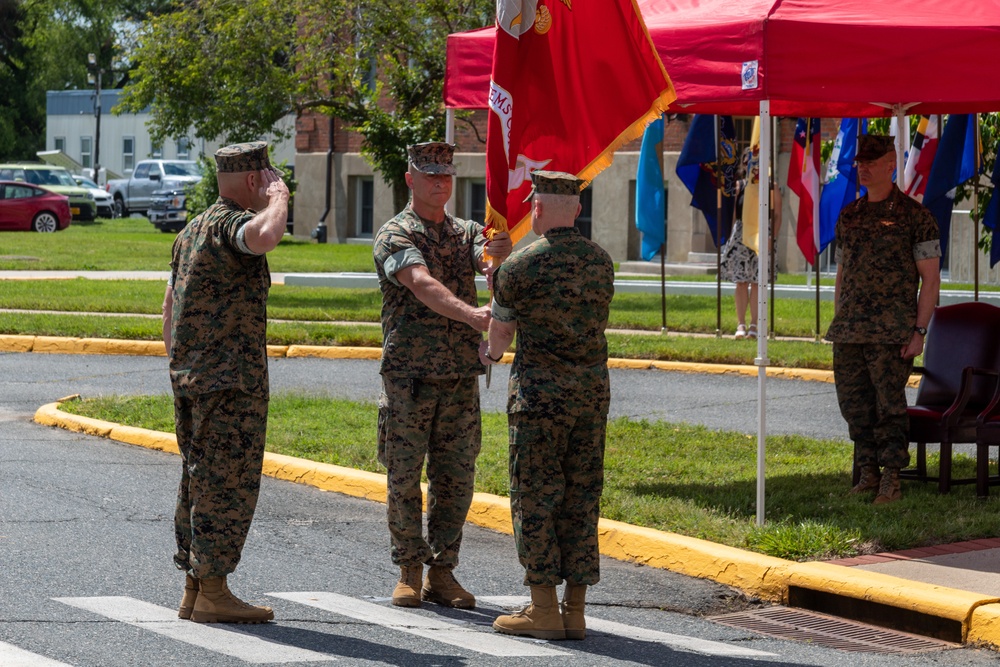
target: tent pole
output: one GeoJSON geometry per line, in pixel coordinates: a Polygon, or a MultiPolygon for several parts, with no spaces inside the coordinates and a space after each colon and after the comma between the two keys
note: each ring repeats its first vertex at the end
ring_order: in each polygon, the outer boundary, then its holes
{"type": "Polygon", "coordinates": [[[905,192],[907,185],[905,182],[905,154],[908,148],[908,144],[909,132],[907,123],[904,137],[904,107],[898,103],[893,106],[894,117],[896,128],[896,164],[897,184],[899,188],[905,192]]]}
{"type": "MultiPolygon", "coordinates": [[[[445,141],[450,144],[454,144],[455,124],[455,111],[451,108],[446,108],[445,141]]],[[[453,215],[455,214],[456,196],[457,187],[453,187],[452,192],[446,205],[446,210],[453,215]]]]}
{"type": "MultiPolygon", "coordinates": [[[[758,264],[758,321],[757,356],[754,363],[758,368],[758,430],[756,519],[758,527],[765,523],[765,463],[766,423],[766,382],[769,360],[767,356],[768,338],[768,317],[767,268],[770,257],[770,250],[768,240],[768,230],[766,225],[758,225],[758,245],[761,255],[758,264]]],[[[764,221],[769,219],[770,200],[768,190],[770,186],[769,180],[763,170],[770,169],[772,157],[771,152],[771,138],[772,130],[769,100],[760,100],[760,149],[759,174],[758,220],[764,221]]]]}

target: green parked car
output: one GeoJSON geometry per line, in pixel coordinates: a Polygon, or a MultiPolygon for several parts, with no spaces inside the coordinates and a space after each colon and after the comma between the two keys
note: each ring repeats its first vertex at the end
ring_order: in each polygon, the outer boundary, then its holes
{"type": "Polygon", "coordinates": [[[86,188],[78,186],[69,171],[61,167],[40,163],[14,163],[12,164],[0,164],[0,180],[17,181],[25,182],[68,197],[71,213],[74,220],[81,220],[88,221],[96,218],[96,204],[92,193],[86,188]]]}

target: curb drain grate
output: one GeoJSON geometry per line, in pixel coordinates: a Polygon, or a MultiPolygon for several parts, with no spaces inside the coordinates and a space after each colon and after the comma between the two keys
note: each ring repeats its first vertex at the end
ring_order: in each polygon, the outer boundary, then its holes
{"type": "Polygon", "coordinates": [[[711,621],[773,637],[809,642],[813,644],[845,651],[891,654],[906,654],[959,648],[960,645],[931,638],[891,630],[801,609],[776,606],[757,610],[710,617],[711,621]]]}

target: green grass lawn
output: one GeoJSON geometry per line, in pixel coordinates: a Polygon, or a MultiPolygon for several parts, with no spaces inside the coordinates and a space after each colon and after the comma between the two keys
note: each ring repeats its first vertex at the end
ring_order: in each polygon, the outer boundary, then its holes
{"type": "MultiPolygon", "coordinates": [[[[924,546],[995,536],[1000,530],[1000,498],[995,494],[985,501],[976,500],[973,485],[955,487],[949,495],[937,494],[936,485],[903,482],[903,500],[888,506],[873,506],[870,498],[847,495],[851,455],[850,443],[793,436],[771,436],[766,443],[766,524],[756,527],[756,437],[684,424],[619,419],[609,423],[602,516],[794,560],[811,560],[924,546]]],[[[369,471],[385,473],[376,460],[376,405],[297,394],[277,394],[271,399],[267,451],[369,471]]],[[[126,397],[110,396],[62,404],[65,411],[160,431],[173,432],[172,399],[168,396],[126,397]]],[[[477,490],[504,496],[508,494],[506,415],[487,412],[483,420],[483,447],[477,463],[477,490]]],[[[956,475],[974,476],[974,460],[956,457],[956,475]]],[[[928,464],[937,467],[933,455],[928,464]]]]}

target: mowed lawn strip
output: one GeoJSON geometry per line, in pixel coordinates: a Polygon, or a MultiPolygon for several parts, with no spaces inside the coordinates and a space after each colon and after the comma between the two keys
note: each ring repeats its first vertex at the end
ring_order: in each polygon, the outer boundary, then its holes
{"type": "MultiPolygon", "coordinates": [[[[876,508],[868,497],[848,496],[851,450],[850,443],[793,436],[768,437],[766,458],[767,522],[763,528],[756,527],[756,436],[683,424],[618,419],[609,423],[602,516],[642,526],[669,531],[784,558],[810,560],[927,546],[995,536],[1000,530],[1000,498],[995,494],[985,501],[976,500],[973,486],[956,486],[949,495],[937,494],[936,485],[904,482],[902,501],[876,508]]],[[[376,405],[310,395],[278,393],[272,397],[268,433],[268,451],[365,470],[385,473],[376,460],[376,405]]],[[[64,411],[169,433],[173,430],[172,401],[169,396],[108,396],[64,403],[64,411]]],[[[508,495],[507,426],[504,414],[483,414],[483,447],[477,463],[477,490],[504,496],[508,495]]],[[[974,477],[974,460],[957,456],[956,475],[974,477]]],[[[929,465],[935,469],[938,461],[932,454],[929,465]]]]}

